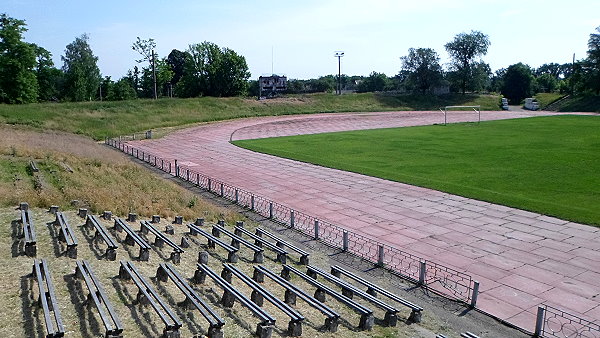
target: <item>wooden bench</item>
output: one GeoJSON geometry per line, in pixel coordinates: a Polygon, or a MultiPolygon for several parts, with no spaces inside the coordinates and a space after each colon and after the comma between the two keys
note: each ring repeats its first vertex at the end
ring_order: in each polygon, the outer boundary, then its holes
{"type": "Polygon", "coordinates": [[[138,271],[133,263],[129,261],[120,261],[119,277],[122,279],[133,280],[139,291],[136,298],[138,303],[146,305],[146,304],[150,304],[154,310],[161,319],[165,326],[163,330],[163,337],[168,338],[176,338],[180,337],[179,328],[183,325],[179,318],[169,307],[138,271]]]}
{"type": "Polygon", "coordinates": [[[31,160],[29,163],[30,168],[32,172],[39,172],[39,169],[36,163],[34,162],[36,161],[31,160]]]}
{"type": "Polygon", "coordinates": [[[156,275],[157,281],[165,282],[169,279],[171,279],[179,289],[186,297],[183,304],[187,307],[192,306],[196,308],[209,323],[208,334],[208,338],[222,338],[223,336],[221,329],[225,322],[189,285],[185,280],[175,269],[170,263],[160,263],[156,275]]]}
{"type": "Polygon", "coordinates": [[[81,261],[76,262],[75,278],[83,278],[89,292],[87,302],[89,305],[92,301],[97,310],[105,329],[105,337],[111,338],[118,337],[122,337],[123,327],[119,318],[102,286],[95,275],[90,264],[86,260],[81,261]]]}
{"type": "Polygon", "coordinates": [[[138,260],[143,261],[148,261],[149,255],[150,245],[138,234],[125,222],[121,218],[116,218],[114,223],[114,227],[118,232],[125,231],[126,234],[125,243],[132,246],[136,244],[140,247],[138,260]]]}
{"type": "Polygon", "coordinates": [[[116,250],[118,247],[118,245],[114,238],[110,235],[106,228],[102,225],[96,217],[92,215],[87,215],[86,220],[85,227],[92,227],[96,230],[94,235],[94,239],[101,237],[106,244],[107,248],[105,253],[105,257],[109,260],[113,261],[116,260],[116,250]]]}
{"type": "Polygon", "coordinates": [[[236,225],[234,232],[236,235],[241,237],[243,234],[253,239],[255,245],[262,248],[263,246],[269,249],[277,254],[277,260],[282,264],[287,264],[287,254],[288,254],[286,250],[275,245],[267,241],[263,238],[251,232],[246,229],[241,225],[236,225]]]}
{"type": "Polygon", "coordinates": [[[422,313],[423,308],[396,295],[364,279],[338,266],[331,266],[331,274],[339,278],[343,275],[353,280],[366,287],[367,287],[367,293],[373,296],[377,296],[378,293],[405,306],[411,309],[412,311],[408,319],[408,322],[413,323],[417,323],[421,321],[422,313]]]}
{"type": "Polygon", "coordinates": [[[280,299],[275,296],[269,291],[259,284],[236,267],[230,264],[223,264],[224,269],[223,270],[221,276],[230,283],[233,274],[252,289],[251,300],[257,305],[262,307],[265,299],[275,306],[290,318],[288,325],[288,336],[302,336],[302,323],[305,318],[295,309],[280,299]]]}
{"type": "Polygon", "coordinates": [[[478,338],[480,337],[470,332],[464,332],[466,333],[461,333],[461,337],[466,338],[478,338]]]}
{"type": "Polygon", "coordinates": [[[285,289],[284,300],[287,304],[294,305],[296,304],[296,297],[299,297],[304,300],[307,304],[316,309],[326,316],[324,326],[328,332],[335,332],[337,331],[340,315],[332,309],[308,294],[303,290],[295,285],[287,281],[278,275],[269,270],[265,267],[261,265],[254,266],[254,272],[253,279],[260,283],[264,281],[264,277],[265,275],[285,289]]]}
{"type": "Polygon", "coordinates": [[[174,242],[168,237],[153,226],[150,222],[146,221],[142,221],[140,231],[143,234],[148,234],[149,231],[155,236],[155,240],[154,245],[161,248],[166,244],[172,248],[173,250],[170,257],[171,261],[176,264],[180,264],[180,256],[184,251],[179,245],[174,242]]]}
{"type": "Polygon", "coordinates": [[[38,302],[43,309],[47,335],[48,338],[59,337],[63,337],[65,332],[64,327],[57,302],[51,277],[47,262],[46,260],[35,259],[34,262],[32,274],[37,280],[39,291],[39,297],[38,302]]]}
{"type": "Polygon", "coordinates": [[[197,264],[197,269],[193,280],[197,283],[204,283],[205,277],[208,276],[224,291],[221,301],[223,307],[232,308],[236,299],[242,305],[247,308],[261,320],[257,325],[255,334],[261,338],[269,338],[272,334],[273,326],[275,325],[276,319],[273,317],[266,311],[249,299],[232,285],[223,278],[214,272],[205,264],[197,264]]]}
{"type": "Polygon", "coordinates": [[[283,249],[289,249],[299,254],[300,255],[300,259],[299,263],[303,265],[309,265],[309,253],[285,241],[281,239],[269,232],[261,228],[256,228],[255,232],[257,236],[262,237],[263,235],[275,241],[277,246],[283,249]]]}
{"type": "Polygon", "coordinates": [[[78,242],[74,232],[71,227],[67,220],[66,216],[61,212],[57,211],[55,214],[56,217],[53,225],[61,227],[58,238],[66,243],[67,248],[66,251],[67,256],[71,258],[77,258],[77,248],[78,242]]]}
{"type": "Polygon", "coordinates": [[[20,221],[23,227],[24,247],[25,254],[30,257],[36,256],[37,251],[36,244],[37,238],[33,222],[33,218],[31,212],[27,203],[20,203],[20,215],[21,213],[20,221]]]}
{"type": "Polygon", "coordinates": [[[287,280],[290,280],[290,272],[291,272],[300,277],[313,286],[316,287],[315,295],[314,297],[321,302],[325,302],[325,295],[328,294],[340,302],[351,308],[361,316],[359,324],[359,329],[364,330],[369,330],[373,328],[374,320],[373,311],[369,308],[337,292],[332,289],[291,266],[287,265],[284,265],[280,276],[287,280]]]}
{"type": "Polygon", "coordinates": [[[342,294],[348,298],[352,299],[355,294],[386,311],[384,322],[386,325],[392,327],[397,325],[397,319],[398,309],[367,293],[333,275],[313,266],[307,266],[307,275],[316,280],[318,275],[330,282],[342,288],[342,294]]]}
{"type": "Polygon", "coordinates": [[[231,245],[239,250],[241,244],[253,251],[253,263],[262,263],[264,260],[264,250],[260,247],[257,246],[241,237],[236,235],[223,227],[217,225],[213,225],[212,230],[212,234],[217,237],[220,237],[220,234],[223,233],[231,238],[231,245]]]}
{"type": "Polygon", "coordinates": [[[193,224],[189,224],[187,225],[190,230],[190,235],[195,236],[199,234],[206,238],[208,241],[208,247],[214,249],[217,244],[228,252],[228,257],[227,261],[231,263],[235,263],[238,259],[237,254],[238,249],[222,241],[218,238],[205,231],[199,227],[193,224]]]}

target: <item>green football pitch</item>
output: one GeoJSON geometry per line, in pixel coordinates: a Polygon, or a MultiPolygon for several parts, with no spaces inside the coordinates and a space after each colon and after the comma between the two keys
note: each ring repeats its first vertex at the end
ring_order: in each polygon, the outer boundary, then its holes
{"type": "Polygon", "coordinates": [[[600,117],[570,115],[456,124],[370,130],[235,141],[236,145],[255,151],[315,164],[430,188],[454,194],[537,212],[578,222],[600,225],[600,117]]]}

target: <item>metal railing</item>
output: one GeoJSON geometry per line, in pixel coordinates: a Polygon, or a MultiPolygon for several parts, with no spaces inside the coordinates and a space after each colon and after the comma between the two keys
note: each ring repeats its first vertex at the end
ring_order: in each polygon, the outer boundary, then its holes
{"type": "Polygon", "coordinates": [[[584,338],[600,338],[600,325],[596,323],[587,320],[575,315],[549,305],[544,304],[538,307],[537,317],[534,335],[539,337],[584,338]]]}
{"type": "Polygon", "coordinates": [[[235,203],[267,218],[284,225],[332,247],[337,248],[367,260],[379,266],[384,267],[403,278],[414,282],[430,291],[448,298],[466,303],[471,307],[475,307],[479,285],[470,275],[446,266],[433,262],[370,238],[310,215],[242,189],[196,171],[186,166],[178,164],[176,160],[171,161],[134,147],[123,142],[124,138],[106,139],[105,143],[149,164],[212,193],[235,203]]]}

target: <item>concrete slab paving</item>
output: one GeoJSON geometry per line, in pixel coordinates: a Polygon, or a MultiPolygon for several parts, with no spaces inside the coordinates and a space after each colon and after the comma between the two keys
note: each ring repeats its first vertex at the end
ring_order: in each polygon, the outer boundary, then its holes
{"type": "MultiPolygon", "coordinates": [[[[238,148],[228,142],[233,140],[354,130],[425,125],[443,122],[443,114],[439,112],[385,112],[381,113],[350,113],[252,118],[206,124],[178,131],[158,140],[131,141],[131,145],[161,157],[194,166],[201,173],[361,234],[395,246],[403,250],[468,273],[482,283],[477,307],[495,316],[532,332],[537,306],[543,303],[553,304],[592,321],[599,321],[600,311],[600,229],[530,212],[409,185],[275,157],[238,148]]],[[[482,120],[487,120],[549,115],[544,112],[481,112],[482,120]]],[[[452,116],[452,121],[473,121],[473,114],[456,112],[452,116]]]]}

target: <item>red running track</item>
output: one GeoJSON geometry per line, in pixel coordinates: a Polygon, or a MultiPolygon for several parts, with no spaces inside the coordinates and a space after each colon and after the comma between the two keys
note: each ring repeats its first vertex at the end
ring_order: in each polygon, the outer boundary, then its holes
{"type": "MultiPolygon", "coordinates": [[[[443,112],[386,112],[382,113],[349,113],[250,118],[201,125],[176,132],[162,139],[128,142],[134,146],[166,159],[174,159],[196,171],[277,202],[425,258],[466,272],[481,283],[478,308],[522,328],[533,331],[537,306],[542,303],[553,305],[593,321],[600,319],[600,229],[525,211],[404,184],[257,153],[236,147],[229,143],[230,139],[246,139],[337,131],[425,125],[443,122],[443,112]]],[[[547,115],[543,112],[482,112],[482,120],[487,120],[547,115]]],[[[453,112],[448,122],[473,121],[474,114],[453,112]]]]}

